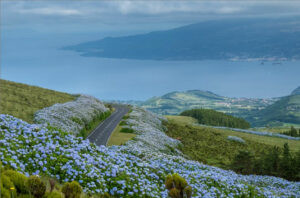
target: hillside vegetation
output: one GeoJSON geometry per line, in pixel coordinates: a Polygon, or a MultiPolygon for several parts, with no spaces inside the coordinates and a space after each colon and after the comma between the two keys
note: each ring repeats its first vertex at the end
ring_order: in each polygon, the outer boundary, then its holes
{"type": "Polygon", "coordinates": [[[0,80],[0,91],[1,95],[0,102],[0,114],[7,114],[12,115],[16,117],[31,123],[33,122],[34,113],[38,110],[45,108],[57,103],[63,103],[74,100],[76,96],[65,93],[60,92],[38,87],[36,86],[32,86],[20,83],[13,82],[5,80],[0,80]]]}
{"type": "Polygon", "coordinates": [[[271,104],[273,104],[276,99],[263,99],[241,98],[232,98],[219,95],[208,91],[195,90],[181,91],[172,92],[168,93],[162,96],[156,97],[151,98],[143,102],[139,102],[136,104],[153,112],[165,115],[176,115],[186,110],[193,109],[201,108],[208,109],[212,109],[239,117],[246,117],[253,112],[264,108],[271,104]]]}
{"type": "Polygon", "coordinates": [[[247,118],[246,119],[253,123],[253,126],[281,126],[287,123],[291,125],[298,124],[300,124],[300,95],[296,94],[292,95],[291,95],[284,97],[277,101],[273,104],[253,114],[247,118]]]}
{"type": "Polygon", "coordinates": [[[244,119],[231,116],[224,113],[209,109],[193,109],[191,110],[187,110],[181,113],[180,115],[185,116],[189,116],[194,118],[197,119],[199,124],[215,126],[221,126],[235,128],[240,128],[245,129],[250,128],[250,124],[246,121],[244,119]]]}
{"type": "Polygon", "coordinates": [[[184,116],[168,116],[169,122],[164,122],[167,129],[166,133],[171,137],[179,140],[183,143],[179,148],[184,154],[192,159],[211,165],[227,169],[231,169],[243,174],[250,174],[271,175],[283,177],[292,180],[300,180],[300,175],[296,174],[300,168],[300,146],[299,141],[283,139],[272,137],[265,137],[254,135],[219,129],[215,129],[210,127],[196,126],[189,122],[177,122],[184,116]]]}

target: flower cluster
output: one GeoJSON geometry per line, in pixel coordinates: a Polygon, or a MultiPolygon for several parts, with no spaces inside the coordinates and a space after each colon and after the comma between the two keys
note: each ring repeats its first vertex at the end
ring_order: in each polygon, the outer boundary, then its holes
{"type": "Polygon", "coordinates": [[[228,136],[227,138],[228,140],[238,142],[244,144],[246,143],[245,140],[239,137],[235,136],[228,136]]]}
{"type": "Polygon", "coordinates": [[[56,104],[50,107],[45,108],[36,112],[33,120],[37,123],[44,123],[49,124],[53,127],[56,127],[61,129],[64,131],[72,132],[78,134],[85,126],[87,124],[92,121],[94,117],[108,110],[101,101],[91,96],[81,95],[76,100],[69,102],[61,104],[56,104]]]}
{"type": "Polygon", "coordinates": [[[126,121],[127,125],[133,129],[139,135],[133,140],[128,141],[126,145],[122,149],[129,151],[138,155],[142,154],[147,156],[148,155],[152,156],[154,152],[155,153],[162,153],[160,152],[171,154],[173,153],[181,156],[181,152],[177,148],[179,144],[181,144],[179,140],[176,140],[166,135],[163,131],[162,123],[162,119],[166,118],[159,117],[155,114],[143,109],[136,107],[132,107],[132,111],[129,115],[129,117],[126,121]]]}
{"type": "Polygon", "coordinates": [[[135,139],[122,146],[98,147],[88,141],[77,137],[67,132],[58,131],[46,128],[40,125],[32,125],[8,115],[0,115],[0,161],[11,166],[27,175],[36,174],[45,174],[64,182],[76,180],[83,186],[84,191],[99,194],[107,192],[118,197],[167,197],[168,193],[164,185],[166,175],[177,173],[187,180],[193,191],[193,197],[242,197],[251,194],[262,197],[300,197],[300,182],[290,182],[280,178],[265,176],[246,176],[237,174],[233,172],[210,166],[186,159],[178,153],[169,151],[175,149],[179,142],[167,136],[163,132],[160,118],[142,109],[134,108],[127,121],[128,125],[136,130],[138,134],[135,139]]]}

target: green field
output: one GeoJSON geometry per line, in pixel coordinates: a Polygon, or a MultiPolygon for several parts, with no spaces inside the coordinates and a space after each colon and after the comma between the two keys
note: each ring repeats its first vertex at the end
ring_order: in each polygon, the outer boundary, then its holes
{"type": "Polygon", "coordinates": [[[12,115],[25,121],[32,123],[34,114],[36,111],[46,107],[51,106],[56,103],[64,103],[75,99],[76,96],[65,93],[60,92],[42,88],[35,86],[31,86],[19,83],[4,80],[0,80],[0,114],[7,114],[12,115]]]}
{"type": "Polygon", "coordinates": [[[127,114],[123,116],[123,119],[114,130],[109,139],[107,143],[107,146],[120,145],[124,144],[128,141],[135,137],[136,135],[132,129],[127,127],[126,124],[125,120],[129,118],[129,113],[133,110],[130,110],[127,114]]]}
{"type": "Polygon", "coordinates": [[[257,154],[268,151],[275,146],[282,148],[284,143],[288,143],[292,152],[296,152],[300,150],[300,141],[288,140],[280,138],[261,136],[232,131],[228,130],[216,129],[209,127],[199,126],[195,126],[196,120],[190,119],[183,116],[166,116],[169,121],[166,125],[168,129],[166,133],[171,137],[178,139],[184,144],[180,149],[184,154],[195,160],[205,163],[205,164],[217,166],[223,168],[229,168],[230,163],[239,150],[247,150],[257,154]],[[247,142],[244,144],[227,140],[227,136],[236,136],[241,138],[247,142]]]}
{"type": "Polygon", "coordinates": [[[114,130],[110,137],[108,141],[107,146],[117,145],[121,145],[125,143],[129,140],[135,137],[137,135],[132,133],[127,133],[121,132],[122,127],[119,124],[114,130]]]}

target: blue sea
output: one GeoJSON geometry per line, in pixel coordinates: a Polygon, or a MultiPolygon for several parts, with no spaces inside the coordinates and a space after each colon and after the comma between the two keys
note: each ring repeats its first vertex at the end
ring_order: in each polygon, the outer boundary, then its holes
{"type": "Polygon", "coordinates": [[[27,30],[6,29],[2,31],[1,48],[1,78],[71,93],[82,93],[92,95],[105,100],[144,100],[153,96],[158,96],[173,91],[179,91],[195,89],[206,90],[225,96],[236,97],[267,98],[287,95],[294,89],[300,85],[300,61],[286,61],[281,64],[274,64],[274,62],[266,62],[262,65],[260,61],[249,62],[245,61],[217,61],[213,60],[207,61],[159,61],[112,59],[80,56],[77,52],[62,50],[62,47],[87,41],[99,39],[114,33],[89,32],[67,33],[27,30]]]}

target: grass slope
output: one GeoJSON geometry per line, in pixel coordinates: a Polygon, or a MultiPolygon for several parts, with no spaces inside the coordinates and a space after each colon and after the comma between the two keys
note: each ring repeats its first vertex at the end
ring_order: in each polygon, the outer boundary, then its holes
{"type": "Polygon", "coordinates": [[[168,129],[166,133],[171,137],[178,139],[183,143],[180,149],[183,153],[192,159],[202,162],[206,164],[228,169],[230,163],[239,150],[247,150],[258,154],[264,151],[268,151],[274,146],[282,147],[285,142],[288,143],[292,152],[296,152],[300,150],[300,146],[299,141],[291,140],[287,140],[279,138],[261,136],[237,132],[228,130],[216,129],[210,127],[194,126],[195,120],[193,121],[182,116],[167,116],[169,123],[165,123],[168,129]],[[247,144],[243,144],[236,142],[226,140],[228,136],[236,136],[245,140],[247,144]]]}
{"type": "Polygon", "coordinates": [[[131,133],[127,133],[121,132],[122,127],[119,124],[114,130],[110,137],[108,141],[107,146],[117,145],[121,145],[125,143],[136,136],[136,134],[131,133]]]}
{"type": "Polygon", "coordinates": [[[35,86],[31,86],[24,84],[9,81],[5,80],[0,80],[0,113],[3,114],[9,114],[26,121],[32,124],[34,113],[38,110],[50,106],[56,103],[64,103],[75,99],[76,96],[65,93],[60,92],[42,88],[35,86]]]}
{"type": "Polygon", "coordinates": [[[289,123],[291,125],[296,124],[300,124],[300,95],[292,95],[284,97],[283,97],[279,100],[273,104],[258,112],[252,115],[251,117],[247,118],[254,126],[262,126],[266,125],[273,126],[281,126],[285,124],[285,123],[289,123]]]}

